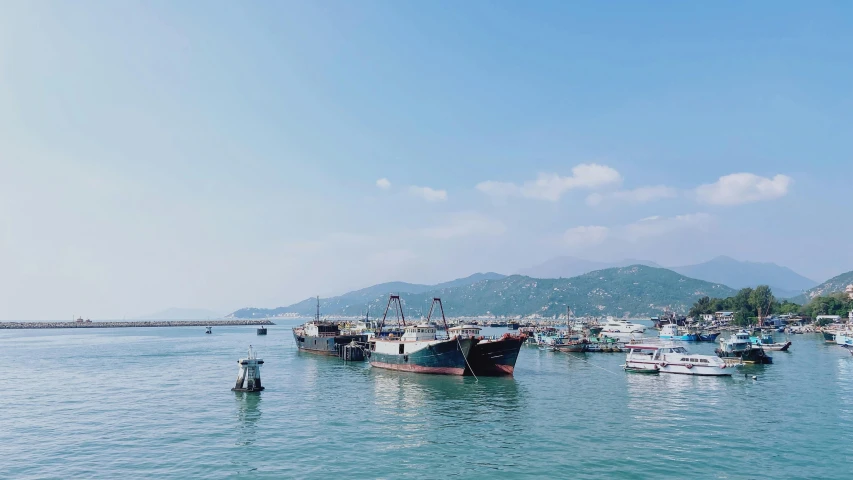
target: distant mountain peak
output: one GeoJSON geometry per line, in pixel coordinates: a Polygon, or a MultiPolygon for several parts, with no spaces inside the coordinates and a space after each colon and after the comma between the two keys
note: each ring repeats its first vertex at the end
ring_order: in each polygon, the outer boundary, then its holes
{"type": "Polygon", "coordinates": [[[674,271],[689,277],[727,285],[734,288],[754,287],[761,284],[768,285],[773,289],[780,298],[794,296],[816,285],[816,282],[795,272],[790,268],[767,262],[759,262],[741,261],[725,255],[719,255],[706,262],[697,264],[670,268],[674,271]]]}

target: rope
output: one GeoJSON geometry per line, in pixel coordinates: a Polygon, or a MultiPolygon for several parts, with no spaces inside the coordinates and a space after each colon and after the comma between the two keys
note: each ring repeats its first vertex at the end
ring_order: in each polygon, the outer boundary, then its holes
{"type": "Polygon", "coordinates": [[[570,357],[575,358],[575,359],[583,362],[600,369],[612,374],[617,375],[617,376],[622,374],[614,372],[594,364],[590,362],[580,358],[576,357],[570,353],[568,352],[563,352],[565,353],[570,357]]]}
{"type": "MultiPolygon", "coordinates": [[[[455,337],[461,353],[462,352],[463,353],[463,357],[467,366],[470,370],[473,377],[474,376],[476,382],[478,383],[478,378],[474,372],[473,368],[471,368],[470,364],[467,359],[467,357],[462,350],[461,344],[459,340],[459,336],[458,335],[455,337]]],[[[473,349],[474,346],[472,344],[471,348],[473,349]]]]}

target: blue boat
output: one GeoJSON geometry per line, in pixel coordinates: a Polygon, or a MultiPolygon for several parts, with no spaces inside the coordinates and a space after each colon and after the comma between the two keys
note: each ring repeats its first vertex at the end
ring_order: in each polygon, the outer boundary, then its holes
{"type": "Polygon", "coordinates": [[[659,337],[662,339],[670,340],[693,341],[699,341],[699,335],[696,333],[692,333],[683,328],[679,328],[676,324],[672,324],[663,325],[659,337]]]}
{"type": "Polygon", "coordinates": [[[719,337],[720,333],[721,332],[710,332],[708,333],[700,333],[699,336],[699,340],[697,341],[704,342],[715,342],[718,337],[719,337]]]}
{"type": "Polygon", "coordinates": [[[791,347],[791,342],[789,341],[782,343],[775,343],[773,337],[768,334],[763,334],[759,333],[758,335],[749,337],[750,343],[753,345],[761,347],[763,350],[772,351],[786,351],[791,347]]]}

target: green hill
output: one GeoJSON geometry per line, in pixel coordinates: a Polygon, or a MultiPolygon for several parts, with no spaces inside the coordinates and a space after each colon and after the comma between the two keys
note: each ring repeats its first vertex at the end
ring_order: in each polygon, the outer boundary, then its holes
{"type": "Polygon", "coordinates": [[[808,303],[808,301],[817,296],[825,296],[832,293],[839,292],[843,292],[847,286],[853,284],[853,271],[850,271],[829,279],[821,284],[806,291],[805,294],[791,300],[792,302],[802,304],[808,303]]]}
{"type": "MultiPolygon", "coordinates": [[[[736,291],[726,286],[685,277],[670,270],[639,265],[605,269],[566,279],[539,279],[518,275],[492,280],[484,280],[465,285],[436,289],[425,292],[401,294],[408,315],[418,316],[425,315],[432,297],[442,297],[447,316],[473,316],[484,315],[507,316],[537,314],[548,316],[561,315],[569,304],[576,315],[650,316],[659,314],[667,307],[678,312],[686,313],[695,300],[703,296],[724,297],[734,295],[736,291]]],[[[381,316],[388,301],[389,292],[370,291],[375,295],[354,297],[349,294],[320,301],[322,315],[362,316],[369,305],[371,316],[381,316]]],[[[273,309],[245,309],[235,312],[233,316],[243,318],[292,313],[308,316],[313,315],[315,305],[311,299],[290,306],[273,309]]]]}

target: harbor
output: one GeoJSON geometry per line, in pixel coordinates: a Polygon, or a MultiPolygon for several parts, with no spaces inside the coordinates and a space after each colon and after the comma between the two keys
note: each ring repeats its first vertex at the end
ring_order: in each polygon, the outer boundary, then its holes
{"type": "MultiPolygon", "coordinates": [[[[562,353],[531,346],[520,349],[513,377],[482,377],[420,374],[373,368],[368,362],[347,362],[340,358],[299,351],[291,330],[311,319],[293,319],[270,325],[266,336],[257,336],[255,326],[214,327],[211,336],[198,327],[7,331],[0,339],[0,359],[10,364],[21,358],[38,358],[25,369],[10,369],[7,379],[13,385],[23,385],[35,377],[52,386],[35,395],[28,389],[6,389],[3,406],[24,406],[0,433],[0,443],[39,444],[25,459],[7,456],[0,469],[1,477],[106,475],[113,476],[300,478],[343,475],[372,479],[378,462],[388,477],[405,478],[434,467],[437,458],[447,458],[445,474],[464,478],[476,464],[500,477],[547,477],[557,470],[583,471],[579,478],[610,478],[624,472],[667,478],[709,478],[719,473],[719,465],[751,465],[766,454],[774,460],[762,463],[762,476],[784,477],[795,467],[816,478],[845,478],[852,464],[845,453],[853,438],[853,358],[843,347],[825,342],[822,334],[792,335],[790,352],[772,352],[773,365],[745,365],[720,378],[679,375],[641,375],[622,371],[627,353],[562,353]],[[256,357],[262,360],[263,392],[231,392],[250,343],[256,357]],[[695,461],[713,450],[720,464],[695,461]],[[176,376],[156,374],[170,371],[182,372],[176,376]],[[334,458],[317,456],[334,450],[334,458]],[[583,451],[584,455],[567,455],[566,451],[583,451]],[[372,452],[370,461],[364,461],[364,451],[372,452]]],[[[692,353],[712,356],[718,344],[679,342],[692,353]]],[[[501,338],[509,329],[483,326],[481,336],[501,338]]]]}

